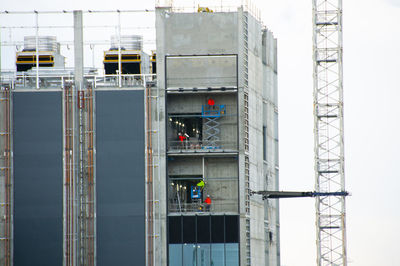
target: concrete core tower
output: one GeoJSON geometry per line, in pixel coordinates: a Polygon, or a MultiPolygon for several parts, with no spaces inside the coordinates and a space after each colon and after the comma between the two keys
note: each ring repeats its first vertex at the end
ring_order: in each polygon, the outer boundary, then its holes
{"type": "Polygon", "coordinates": [[[165,217],[160,244],[155,246],[155,254],[162,254],[162,264],[179,265],[279,265],[279,217],[277,201],[265,201],[249,195],[250,190],[278,190],[279,165],[278,160],[278,128],[276,39],[251,13],[240,8],[235,12],[210,12],[211,10],[198,10],[204,12],[184,13],[176,12],[171,8],[156,8],[157,58],[157,84],[161,105],[159,118],[161,123],[159,152],[163,159],[160,163],[162,174],[166,179],[156,186],[156,194],[167,201],[156,211],[155,217],[165,217]]]}

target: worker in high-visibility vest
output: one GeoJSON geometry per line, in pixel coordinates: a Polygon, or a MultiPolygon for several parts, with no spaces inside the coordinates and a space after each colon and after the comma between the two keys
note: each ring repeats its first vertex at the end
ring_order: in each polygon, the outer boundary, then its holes
{"type": "Polygon", "coordinates": [[[207,195],[207,197],[204,202],[206,205],[206,211],[210,212],[208,211],[210,211],[212,201],[211,200],[210,195],[207,195]]]}
{"type": "Polygon", "coordinates": [[[201,192],[204,188],[205,184],[203,180],[202,180],[195,185],[201,188],[201,192]]]}

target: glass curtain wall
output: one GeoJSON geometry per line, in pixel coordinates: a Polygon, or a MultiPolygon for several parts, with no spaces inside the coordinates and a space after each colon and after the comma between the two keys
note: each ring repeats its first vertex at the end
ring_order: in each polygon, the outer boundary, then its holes
{"type": "Polygon", "coordinates": [[[199,266],[239,266],[239,220],[237,215],[220,215],[216,216],[210,215],[199,215],[197,216],[170,216],[168,221],[169,225],[169,265],[174,266],[184,266],[188,265],[199,266]]]}

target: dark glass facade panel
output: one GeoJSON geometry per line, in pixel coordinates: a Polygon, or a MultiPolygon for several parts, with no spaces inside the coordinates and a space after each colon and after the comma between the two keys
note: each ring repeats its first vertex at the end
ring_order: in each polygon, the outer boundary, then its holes
{"type": "Polygon", "coordinates": [[[238,216],[225,216],[225,242],[228,243],[235,243],[239,242],[239,225],[238,216]]]}
{"type": "Polygon", "coordinates": [[[210,243],[210,216],[206,215],[208,216],[198,216],[197,219],[197,243],[210,243]]]}
{"type": "Polygon", "coordinates": [[[183,243],[196,243],[196,216],[183,216],[183,243]]]}
{"type": "Polygon", "coordinates": [[[224,237],[224,216],[211,216],[211,242],[214,243],[223,243],[225,242],[224,237]]]}
{"type": "Polygon", "coordinates": [[[239,220],[237,215],[227,215],[225,216],[221,215],[217,216],[209,215],[199,215],[197,216],[172,216],[168,217],[168,235],[170,244],[187,243],[239,243],[239,220]]]}
{"type": "Polygon", "coordinates": [[[182,216],[177,216],[175,217],[169,217],[169,243],[173,244],[176,243],[182,243],[182,216]]]}

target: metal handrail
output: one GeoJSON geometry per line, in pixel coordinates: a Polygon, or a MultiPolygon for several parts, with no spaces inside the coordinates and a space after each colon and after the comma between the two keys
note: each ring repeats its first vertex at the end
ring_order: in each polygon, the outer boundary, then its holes
{"type": "Polygon", "coordinates": [[[168,151],[184,151],[203,152],[201,151],[208,152],[226,150],[235,151],[238,149],[236,141],[217,141],[213,142],[217,145],[211,145],[210,141],[204,140],[196,140],[198,139],[193,140],[189,138],[189,140],[179,141],[168,141],[168,151]]]}
{"type": "Polygon", "coordinates": [[[236,212],[238,209],[238,204],[237,202],[227,203],[216,203],[212,202],[208,210],[207,205],[208,204],[201,202],[185,203],[179,202],[181,203],[172,203],[170,202],[168,206],[170,214],[176,212],[180,213],[197,212],[197,213],[218,212],[236,212]]]}
{"type": "MultiPolygon", "coordinates": [[[[45,71],[45,73],[39,73],[39,88],[59,87],[63,88],[66,82],[73,82],[74,76],[73,71],[65,69],[50,71],[45,71]]],[[[19,88],[29,88],[36,87],[36,74],[25,72],[6,71],[8,72],[1,72],[2,81],[10,84],[12,89],[19,88]]],[[[84,75],[84,77],[88,83],[91,83],[93,87],[119,87],[119,75],[102,75],[89,73],[84,75]]],[[[144,86],[145,82],[154,82],[156,79],[156,74],[121,74],[121,87],[129,87],[144,86]]]]}

